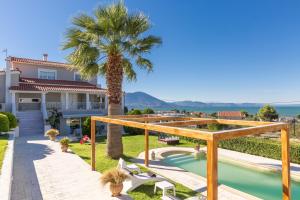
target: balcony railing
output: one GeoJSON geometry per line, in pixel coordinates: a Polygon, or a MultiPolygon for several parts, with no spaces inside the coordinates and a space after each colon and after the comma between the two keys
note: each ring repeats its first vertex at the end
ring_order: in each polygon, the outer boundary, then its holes
{"type": "Polygon", "coordinates": [[[62,108],[62,104],[59,102],[46,102],[46,109],[49,110],[54,109],[61,110],[62,108]]]}
{"type": "Polygon", "coordinates": [[[103,109],[105,109],[105,104],[100,102],[91,102],[90,105],[92,110],[103,109]]]}
{"type": "MultiPolygon", "coordinates": [[[[46,106],[47,110],[56,109],[61,110],[87,110],[86,108],[86,102],[75,102],[69,103],[69,107],[70,108],[66,109],[65,106],[63,107],[61,102],[46,102],[46,106]]],[[[97,102],[90,102],[90,109],[87,109],[90,110],[104,110],[105,108],[105,103],[97,102]]]]}

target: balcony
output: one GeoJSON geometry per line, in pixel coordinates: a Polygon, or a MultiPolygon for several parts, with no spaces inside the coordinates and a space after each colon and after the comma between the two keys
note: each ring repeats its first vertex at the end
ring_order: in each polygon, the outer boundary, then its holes
{"type": "Polygon", "coordinates": [[[105,103],[97,102],[91,102],[89,103],[90,105],[88,109],[87,108],[87,103],[85,102],[76,102],[70,103],[68,108],[65,107],[67,106],[63,106],[61,102],[46,102],[46,106],[47,110],[55,109],[64,111],[67,110],[104,110],[105,108],[105,103]]]}

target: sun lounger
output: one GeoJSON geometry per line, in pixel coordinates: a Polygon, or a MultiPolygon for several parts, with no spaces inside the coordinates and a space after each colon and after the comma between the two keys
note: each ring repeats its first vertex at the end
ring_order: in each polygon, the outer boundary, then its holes
{"type": "Polygon", "coordinates": [[[163,177],[152,173],[146,173],[132,174],[134,173],[127,171],[129,170],[123,170],[128,173],[130,178],[126,181],[124,183],[124,190],[127,192],[129,192],[146,183],[151,182],[156,182],[166,180],[163,177]]]}
{"type": "Polygon", "coordinates": [[[125,161],[121,158],[120,157],[117,168],[120,169],[126,169],[130,171],[130,172],[134,172],[135,171],[139,173],[141,173],[140,169],[137,165],[133,164],[127,165],[125,161]]]}
{"type": "MultiPolygon", "coordinates": [[[[165,195],[167,196],[163,196],[162,199],[163,200],[182,200],[178,198],[171,195],[165,195]]],[[[203,196],[194,196],[196,197],[191,197],[184,200],[206,200],[207,198],[203,196]]]]}

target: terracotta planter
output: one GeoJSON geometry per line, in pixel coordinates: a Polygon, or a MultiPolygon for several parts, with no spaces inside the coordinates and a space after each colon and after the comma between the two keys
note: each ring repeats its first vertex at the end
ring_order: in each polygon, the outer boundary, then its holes
{"type": "Polygon", "coordinates": [[[123,183],[119,184],[112,184],[111,182],[110,186],[110,190],[112,194],[112,198],[113,197],[121,196],[121,193],[123,189],[123,183]]]}
{"type": "Polygon", "coordinates": [[[62,152],[67,152],[68,148],[68,145],[61,145],[61,148],[62,152]]]}
{"type": "Polygon", "coordinates": [[[52,141],[55,141],[56,140],[56,136],[52,135],[49,135],[49,139],[52,141]]]}

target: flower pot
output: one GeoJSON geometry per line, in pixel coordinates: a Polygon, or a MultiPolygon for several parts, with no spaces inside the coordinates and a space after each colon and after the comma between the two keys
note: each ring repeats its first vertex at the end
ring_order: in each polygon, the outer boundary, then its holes
{"type": "Polygon", "coordinates": [[[55,141],[56,140],[56,136],[54,135],[49,135],[49,139],[52,141],[55,141]]]}
{"type": "Polygon", "coordinates": [[[61,148],[62,152],[67,152],[68,148],[68,145],[61,145],[61,148]]]}
{"type": "Polygon", "coordinates": [[[119,184],[112,184],[111,182],[110,186],[110,190],[112,194],[112,198],[113,197],[121,196],[121,193],[123,189],[123,183],[119,184]]]}

